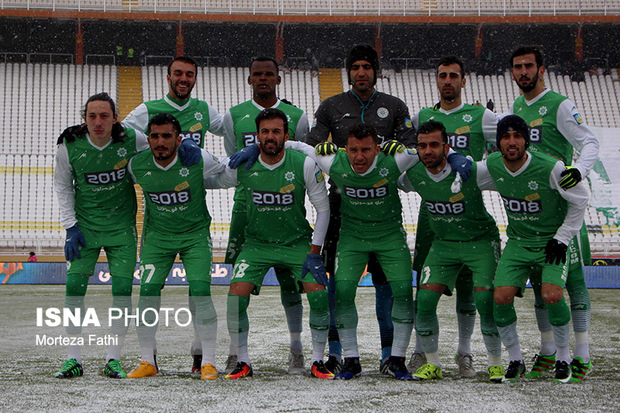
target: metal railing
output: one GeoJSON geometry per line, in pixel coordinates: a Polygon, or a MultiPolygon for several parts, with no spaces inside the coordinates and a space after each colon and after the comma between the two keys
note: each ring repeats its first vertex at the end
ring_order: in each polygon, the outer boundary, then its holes
{"type": "Polygon", "coordinates": [[[396,16],[411,16],[422,15],[435,16],[533,15],[620,15],[620,0],[477,0],[465,2],[457,0],[373,0],[261,0],[160,0],[109,0],[0,0],[0,9],[99,11],[117,11],[167,13],[241,14],[309,15],[396,16]]]}

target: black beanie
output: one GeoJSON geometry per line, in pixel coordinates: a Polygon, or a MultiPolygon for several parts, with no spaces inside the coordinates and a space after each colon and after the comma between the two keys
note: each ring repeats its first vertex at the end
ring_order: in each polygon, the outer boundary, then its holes
{"type": "Polygon", "coordinates": [[[520,132],[523,136],[526,142],[526,148],[529,146],[530,140],[529,128],[526,122],[520,117],[516,115],[507,115],[499,121],[497,126],[496,143],[498,150],[500,147],[500,141],[502,136],[508,131],[513,131],[520,132]]]}
{"type": "Polygon", "coordinates": [[[378,72],[379,72],[379,61],[377,53],[375,49],[371,46],[367,44],[359,44],[354,46],[349,52],[345,62],[348,80],[350,85],[352,84],[350,74],[351,68],[354,62],[361,60],[364,60],[370,63],[374,71],[374,75],[373,86],[376,84],[378,72]]]}

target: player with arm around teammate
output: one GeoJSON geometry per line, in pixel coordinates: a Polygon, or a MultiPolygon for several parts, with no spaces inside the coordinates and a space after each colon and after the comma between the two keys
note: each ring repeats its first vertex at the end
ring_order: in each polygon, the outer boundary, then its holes
{"type": "MultiPolygon", "coordinates": [[[[523,118],[530,127],[531,139],[530,151],[537,151],[551,155],[563,161],[568,167],[562,174],[560,185],[563,189],[569,189],[585,178],[594,165],[599,151],[598,140],[586,124],[575,104],[569,99],[545,87],[543,80],[545,69],[542,52],[535,46],[521,46],[514,51],[510,59],[513,79],[523,93],[513,102],[512,113],[523,118]],[[580,154],[573,166],[573,154],[576,149],[580,154]]],[[[590,324],[591,303],[583,272],[583,266],[591,264],[590,249],[587,229],[584,221],[578,239],[570,244],[569,257],[570,261],[566,288],[570,298],[572,319],[575,336],[575,356],[571,363],[573,374],[573,381],[582,381],[591,368],[588,333],[590,324]]],[[[540,286],[535,283],[535,313],[541,336],[541,351],[535,357],[535,362],[531,371],[525,375],[529,378],[539,378],[554,365],[556,351],[545,305],[540,292],[540,286]]]]}
{"type": "MultiPolygon", "coordinates": [[[[128,160],[138,152],[148,148],[145,135],[130,128],[123,127],[118,123],[115,103],[107,93],[100,93],[90,97],[85,104],[83,116],[86,124],[67,128],[59,138],[54,175],[54,185],[61,211],[61,224],[66,228],[65,257],[67,261],[67,274],[65,306],[73,311],[78,310],[84,313],[84,297],[89,279],[93,272],[102,247],[106,253],[112,277],[112,307],[124,311],[131,311],[131,296],[134,270],[136,265],[137,238],[136,231],[136,199],[133,185],[127,173],[128,160]]],[[[121,350],[128,327],[122,319],[112,321],[111,332],[116,338],[109,346],[104,372],[106,376],[113,378],[127,377],[121,366],[121,350]]],[[[56,374],[56,378],[69,378],[83,375],[81,347],[77,345],[68,345],[68,359],[56,374]]],[[[66,331],[73,336],[81,333],[81,326],[69,326],[66,331]]]]}
{"type": "Polygon", "coordinates": [[[141,317],[136,327],[141,351],[141,362],[127,377],[134,378],[153,376],[159,371],[155,358],[157,324],[153,318],[160,308],[162,287],[178,253],[185,268],[190,291],[195,304],[194,326],[199,335],[203,351],[201,363],[201,379],[209,380],[216,379],[218,374],[215,365],[215,353],[217,333],[217,315],[212,301],[210,288],[212,260],[210,229],[211,218],[205,202],[205,184],[212,175],[221,174],[225,168],[214,156],[203,150],[201,158],[197,164],[187,167],[180,163],[177,149],[181,143],[181,125],[171,114],[161,113],[149,120],[148,139],[151,151],[142,152],[130,160],[129,169],[133,180],[141,186],[145,195],[145,215],[140,264],[141,282],[139,308],[141,317]]]}
{"type": "Polygon", "coordinates": [[[243,168],[236,171],[235,177],[243,187],[247,201],[248,224],[245,230],[245,242],[235,264],[227,304],[227,318],[232,350],[238,357],[237,365],[233,371],[226,375],[226,379],[239,379],[253,375],[248,349],[249,322],[247,312],[251,292],[259,291],[266,273],[272,266],[288,270],[293,274],[297,282],[302,283],[310,305],[310,315],[309,319],[313,345],[313,361],[311,373],[315,378],[332,379],[334,374],[326,369],[323,360],[329,324],[329,313],[326,286],[327,278],[320,254],[329,216],[329,205],[322,174],[312,159],[299,152],[284,149],[289,134],[287,115],[278,109],[269,108],[262,111],[255,119],[259,145],[259,161],[247,169],[243,168]],[[305,200],[306,192],[317,212],[314,233],[306,219],[305,200]],[[305,278],[308,271],[313,275],[314,279],[305,278]]]}
{"type": "MultiPolygon", "coordinates": [[[[456,151],[477,161],[481,161],[489,144],[495,144],[497,118],[495,114],[485,108],[468,104],[462,101],[462,89],[467,85],[463,61],[456,56],[445,56],[438,61],[436,72],[436,85],[441,99],[434,107],[424,108],[413,119],[414,128],[429,120],[439,121],[445,126],[450,147],[456,151]]],[[[473,357],[471,353],[471,337],[474,331],[476,307],[474,297],[473,280],[471,272],[466,266],[455,282],[456,298],[456,310],[459,334],[458,347],[455,356],[459,369],[459,374],[463,377],[474,377],[476,373],[473,367],[473,357]]],[[[422,202],[417,223],[413,269],[417,276],[417,285],[420,285],[421,271],[423,267],[434,236],[429,224],[429,215],[426,206],[422,202]]],[[[416,336],[416,346],[409,363],[409,369],[416,370],[424,364],[426,359],[417,335],[416,336]]]]}
{"type": "MultiPolygon", "coordinates": [[[[250,73],[247,80],[252,89],[252,99],[232,107],[224,114],[224,145],[228,156],[257,142],[256,116],[266,108],[277,108],[287,115],[289,140],[305,141],[308,133],[308,120],[303,110],[284,102],[277,97],[277,87],[281,81],[278,65],[274,58],[262,56],[252,59],[249,68],[250,73]]],[[[301,338],[303,320],[302,319],[303,310],[301,297],[296,279],[288,270],[273,268],[280,286],[281,300],[285,312],[290,335],[289,374],[301,374],[305,373],[303,350],[301,338]]],[[[242,186],[236,186],[225,262],[233,265],[243,247],[245,230],[247,219],[245,192],[242,186]]],[[[237,356],[231,347],[225,371],[230,372],[236,367],[237,356]]]]}
{"type": "Polygon", "coordinates": [[[481,192],[476,183],[476,165],[472,169],[472,178],[464,183],[459,174],[455,175],[446,159],[450,147],[445,127],[439,122],[430,120],[419,126],[417,148],[421,163],[408,170],[399,180],[399,187],[406,191],[414,190],[420,194],[423,203],[429,212],[429,223],[435,237],[421,272],[417,303],[416,327],[422,348],[428,361],[413,374],[414,379],[423,380],[443,378],[438,352],[438,342],[439,328],[437,316],[438,301],[446,288],[451,290],[464,267],[472,271],[473,277],[472,291],[481,320],[481,329],[489,360],[488,372],[491,381],[501,381],[505,372],[501,364],[501,343],[493,317],[493,281],[500,252],[499,233],[495,222],[485,208],[481,192]]]}
{"type": "Polygon", "coordinates": [[[508,115],[498,123],[497,146],[501,151],[490,155],[486,161],[487,170],[486,181],[492,181],[490,188],[479,182],[482,189],[491,189],[495,186],[503,200],[509,223],[507,230],[508,240],[496,270],[494,298],[494,318],[503,343],[508,351],[510,362],[503,381],[517,382],[526,372],[519,344],[516,325],[517,318],[513,301],[518,291],[523,288],[528,278],[535,280],[540,278],[542,296],[547,309],[556,347],[555,376],[554,381],[562,383],[570,382],[572,376],[570,364],[569,341],[571,313],[562,293],[568,273],[567,252],[570,242],[580,230],[588,200],[587,190],[582,183],[567,190],[562,189],[559,184],[562,172],[566,170],[563,162],[543,154],[527,151],[530,135],[526,121],[515,115],[508,115]]]}

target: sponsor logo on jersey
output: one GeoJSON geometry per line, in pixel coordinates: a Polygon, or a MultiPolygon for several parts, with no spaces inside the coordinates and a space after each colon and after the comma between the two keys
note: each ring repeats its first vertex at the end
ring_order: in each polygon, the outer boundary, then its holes
{"type": "Polygon", "coordinates": [[[323,175],[322,171],[317,171],[315,174],[315,179],[318,184],[324,180],[324,173],[323,175]]]}
{"type": "Polygon", "coordinates": [[[469,125],[467,125],[462,127],[461,127],[455,130],[454,134],[462,134],[467,133],[471,131],[471,129],[469,125]]]}
{"type": "Polygon", "coordinates": [[[462,215],[465,211],[465,204],[461,202],[430,201],[425,201],[429,212],[433,215],[439,215],[443,216],[448,215],[462,215]]]}
{"type": "Polygon", "coordinates": [[[84,173],[84,178],[87,184],[99,186],[102,185],[106,185],[114,183],[121,181],[125,178],[127,169],[124,166],[119,169],[115,169],[107,171],[92,172],[88,173],[84,173]]]}
{"type": "Polygon", "coordinates": [[[290,184],[281,188],[279,192],[282,193],[286,193],[291,192],[295,190],[295,186],[294,184],[290,184]]]}
{"type": "Polygon", "coordinates": [[[152,203],[161,206],[174,206],[186,204],[191,201],[191,193],[189,189],[183,189],[185,190],[178,191],[148,192],[147,193],[152,203]]]}
{"type": "Polygon", "coordinates": [[[122,160],[118,162],[118,163],[114,165],[114,169],[120,169],[126,166],[128,163],[127,159],[122,159],[122,160]]]}
{"type": "Polygon", "coordinates": [[[575,113],[574,115],[573,113],[573,117],[577,123],[579,125],[583,124],[583,120],[580,114],[579,113],[575,113]]]}
{"type": "Polygon", "coordinates": [[[281,207],[290,206],[295,203],[295,192],[288,192],[284,193],[278,192],[264,191],[252,190],[252,201],[254,205],[261,206],[268,206],[281,207]]]}
{"type": "Polygon", "coordinates": [[[250,114],[246,114],[245,116],[240,119],[243,120],[247,118],[250,118],[250,114]]]}
{"type": "Polygon", "coordinates": [[[506,211],[509,214],[524,214],[529,215],[543,213],[542,204],[538,194],[534,194],[526,197],[526,199],[521,199],[509,197],[502,196],[502,200],[503,200],[506,211]]]}
{"type": "Polygon", "coordinates": [[[363,188],[355,187],[344,185],[343,190],[344,195],[350,198],[354,199],[365,200],[380,199],[385,197],[389,195],[389,187],[386,185],[377,187],[376,184],[371,188],[363,188]]]}
{"type": "Polygon", "coordinates": [[[177,191],[181,191],[189,187],[189,185],[188,181],[185,181],[175,186],[174,190],[177,191]]]}
{"type": "Polygon", "coordinates": [[[405,127],[408,128],[412,128],[413,126],[412,122],[410,118],[405,118],[405,127]]]}
{"type": "Polygon", "coordinates": [[[388,117],[389,113],[388,109],[384,107],[381,107],[377,109],[377,116],[382,119],[384,119],[388,117]]]}
{"type": "Polygon", "coordinates": [[[190,132],[194,132],[199,131],[203,128],[202,123],[201,124],[200,122],[193,125],[189,128],[190,132]]]}

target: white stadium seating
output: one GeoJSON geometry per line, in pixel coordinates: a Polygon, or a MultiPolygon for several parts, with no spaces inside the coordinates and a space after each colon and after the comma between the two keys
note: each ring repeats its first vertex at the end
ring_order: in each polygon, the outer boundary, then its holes
{"type": "MultiPolygon", "coordinates": [[[[2,196],[3,223],[0,229],[0,249],[36,248],[42,254],[49,248],[58,252],[64,241],[64,231],[59,223],[59,209],[53,189],[53,171],[56,138],[65,127],[80,122],[80,112],[86,99],[97,92],[106,91],[115,99],[117,95],[117,70],[116,66],[0,63],[0,189],[2,196]]],[[[585,82],[572,82],[568,77],[547,73],[544,81],[553,89],[572,98],[589,124],[601,127],[620,127],[620,85],[615,68],[610,75],[585,75],[585,82]]],[[[206,100],[222,114],[230,107],[251,98],[251,89],[247,84],[248,69],[240,67],[225,68],[205,67],[200,69],[194,96],[206,100]]],[[[438,101],[433,71],[408,69],[398,73],[389,73],[377,82],[378,89],[402,98],[413,113],[438,101]]],[[[485,104],[491,98],[498,113],[506,113],[518,91],[508,72],[498,76],[482,76],[471,73],[463,93],[465,102],[485,104]]],[[[287,99],[306,111],[311,125],[315,111],[320,101],[319,78],[311,76],[310,71],[292,71],[283,73],[278,96],[287,99]]],[[[233,190],[208,190],[207,203],[213,219],[212,229],[214,249],[221,252],[226,246],[233,190]]],[[[618,255],[620,239],[618,228],[607,226],[603,213],[589,206],[586,217],[594,252],[618,255]]],[[[145,100],[160,99],[167,91],[165,66],[147,66],[142,68],[142,87],[145,100]]],[[[411,247],[414,241],[416,222],[420,199],[417,194],[402,194],[403,216],[411,247]]],[[[496,219],[505,242],[506,219],[498,194],[487,193],[484,198],[489,211],[496,219]]],[[[225,156],[222,139],[209,133],[207,137],[207,150],[219,156],[225,156]]],[[[348,87],[346,73],[342,70],[343,91],[348,87]]],[[[614,193],[613,205],[620,205],[620,194],[614,193]]],[[[313,222],[314,212],[308,203],[307,208],[313,222]]]]}

